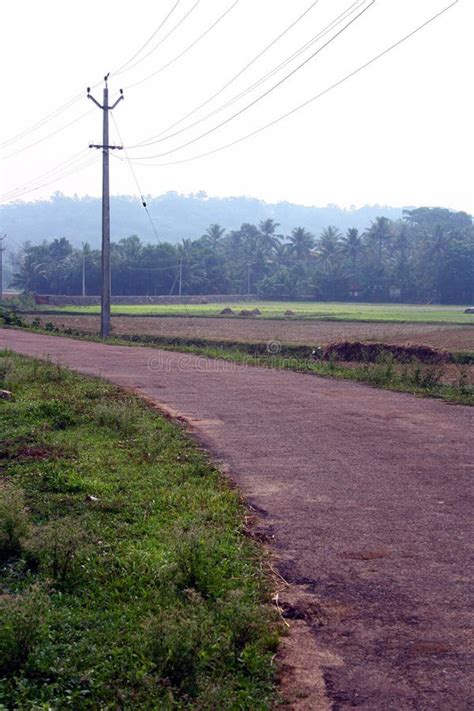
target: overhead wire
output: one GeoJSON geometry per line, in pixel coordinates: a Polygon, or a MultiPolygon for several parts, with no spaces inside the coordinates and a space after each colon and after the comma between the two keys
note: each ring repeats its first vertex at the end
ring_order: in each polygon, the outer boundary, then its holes
{"type": "Polygon", "coordinates": [[[78,153],[74,154],[67,159],[54,166],[46,172],[41,174],[35,178],[30,179],[16,188],[8,192],[13,192],[22,189],[31,185],[35,183],[39,180],[43,180],[45,178],[58,171],[61,171],[66,165],[68,166],[80,158],[85,157],[85,153],[89,154],[89,151],[85,149],[81,149],[78,153]]]}
{"type": "Polygon", "coordinates": [[[46,135],[30,144],[1,157],[2,161],[15,156],[35,146],[40,144],[61,132],[73,125],[77,123],[92,112],[91,108],[74,119],[58,128],[46,135]]]}
{"type": "Polygon", "coordinates": [[[127,161],[135,183],[137,187],[141,202],[146,212],[149,221],[153,231],[158,243],[162,243],[161,242],[159,235],[153,220],[149,212],[147,204],[139,183],[136,173],[130,160],[128,154],[128,152],[125,146],[114,114],[112,111],[111,116],[120,141],[123,147],[124,152],[127,161]]]}
{"type": "Polygon", "coordinates": [[[186,13],[160,41],[146,54],[131,65],[126,67],[123,71],[130,71],[146,59],[152,54],[184,23],[195,9],[196,9],[200,2],[200,0],[196,0],[194,4],[186,13]]]}
{"type": "MultiPolygon", "coordinates": [[[[150,213],[136,174],[125,147],[124,148],[124,152],[135,183],[137,187],[140,198],[156,238],[159,244],[162,244],[155,225],[150,213]]],[[[174,269],[182,269],[183,261],[178,264],[160,268],[142,268],[147,270],[149,269],[154,271],[174,269]]],[[[122,145],[124,144],[120,130],[118,126],[117,121],[112,112],[112,119],[119,139],[122,145]]],[[[172,285],[170,294],[174,291],[177,278],[176,274],[172,285]]],[[[182,304],[189,319],[192,315],[190,314],[186,304],[182,304]]],[[[200,266],[204,263],[199,262],[194,265],[200,266]]]]}
{"type": "Polygon", "coordinates": [[[46,123],[59,115],[69,108],[83,96],[82,92],[76,95],[56,109],[37,121],[35,124],[13,136],[0,144],[0,148],[3,148],[17,141],[42,127],[46,123]]]}
{"type": "MultiPolygon", "coordinates": [[[[144,140],[137,144],[129,146],[129,148],[141,148],[168,140],[186,131],[229,107],[251,92],[290,63],[329,32],[340,24],[359,8],[365,4],[367,0],[357,0],[291,55],[278,65],[269,71],[252,84],[221,105],[211,111],[190,124],[173,133],[160,137],[165,133],[180,123],[187,117],[194,113],[220,93],[220,91],[215,94],[197,108],[181,119],[154,136],[144,140]]],[[[224,90],[233,82],[233,78],[221,89],[224,90]]],[[[239,76],[245,69],[235,76],[239,76]]]]}
{"type": "Polygon", "coordinates": [[[35,192],[39,189],[46,187],[74,174],[75,174],[90,166],[98,160],[98,156],[94,155],[79,163],[74,166],[70,166],[63,171],[53,177],[50,176],[45,182],[44,176],[42,181],[32,183],[31,185],[25,187],[25,189],[16,189],[8,192],[1,196],[0,197],[0,202],[8,202],[16,200],[28,194],[35,192]]]}
{"type": "MultiPolygon", "coordinates": [[[[318,4],[319,0],[314,0],[300,15],[275,38],[268,44],[214,94],[185,115],[151,138],[156,138],[168,132],[205,106],[222,93],[261,57],[294,27],[318,4]]],[[[136,145],[143,145],[141,143],[136,145]]]]}
{"type": "Polygon", "coordinates": [[[191,139],[180,146],[160,153],[149,156],[137,156],[141,160],[148,160],[165,156],[183,149],[199,141],[218,130],[247,111],[261,101],[299,71],[324,50],[328,46],[333,42],[370,9],[377,0],[370,0],[369,4],[360,11],[356,16],[351,19],[326,42],[276,83],[241,109],[205,132],[191,139]]]}
{"type": "Polygon", "coordinates": [[[171,161],[152,164],[148,163],[141,163],[139,159],[130,159],[137,165],[142,165],[148,167],[166,166],[182,164],[204,158],[234,146],[252,137],[277,124],[311,104],[318,100],[367,68],[397,48],[412,37],[435,21],[456,5],[458,4],[459,0],[455,0],[440,11],[429,18],[407,34],[360,66],[309,99],[264,125],[245,135],[226,144],[200,154],[186,158],[171,161]]]}
{"type": "MultiPolygon", "coordinates": [[[[15,134],[8,139],[0,143],[0,149],[6,148],[16,142],[39,130],[45,125],[56,118],[75,104],[84,96],[82,91],[73,96],[54,110],[46,114],[41,118],[30,126],[15,134]]],[[[177,0],[172,9],[150,37],[134,55],[120,66],[114,73],[117,74],[119,70],[123,69],[140,54],[143,50],[162,28],[165,22],[170,16],[181,0],[177,0]]],[[[97,88],[101,82],[97,82],[90,87],[97,88]]]]}
{"type": "Polygon", "coordinates": [[[183,50],[166,64],[160,67],[155,71],[148,75],[124,87],[128,89],[135,87],[143,83],[156,76],[184,56],[206,36],[236,7],[240,0],[234,0],[233,4],[228,8],[200,35],[183,50]]]}
{"type": "Polygon", "coordinates": [[[119,67],[110,74],[117,75],[125,71],[129,64],[135,60],[157,35],[177,8],[181,1],[182,0],[176,0],[176,1],[170,10],[165,16],[158,26],[151,35],[139,49],[125,62],[119,67]]]}

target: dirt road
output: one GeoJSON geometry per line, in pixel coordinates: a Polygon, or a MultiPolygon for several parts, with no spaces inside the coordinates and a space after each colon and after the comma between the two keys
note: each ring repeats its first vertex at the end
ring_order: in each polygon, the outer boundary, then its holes
{"type": "Polygon", "coordinates": [[[120,385],[131,388],[186,419],[194,432],[215,456],[225,464],[247,500],[259,513],[266,533],[274,536],[274,547],[280,559],[279,571],[291,584],[287,615],[310,624],[314,643],[305,658],[309,676],[323,674],[327,699],[309,698],[293,707],[346,709],[467,711],[474,708],[472,617],[469,605],[473,573],[469,567],[474,437],[474,409],[378,390],[359,384],[294,373],[253,368],[153,349],[110,346],[0,329],[0,345],[28,355],[48,357],[81,372],[103,376],[120,385]]]}

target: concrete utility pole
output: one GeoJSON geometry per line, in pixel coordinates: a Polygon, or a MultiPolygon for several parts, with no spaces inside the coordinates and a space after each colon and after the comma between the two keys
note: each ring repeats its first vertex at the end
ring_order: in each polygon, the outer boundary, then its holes
{"type": "Polygon", "coordinates": [[[83,244],[82,257],[82,296],[85,297],[86,293],[85,271],[85,244],[83,244]]]}
{"type": "Polygon", "coordinates": [[[0,300],[2,300],[3,296],[3,252],[6,250],[3,246],[3,242],[6,238],[7,234],[3,234],[0,238],[0,300]]]}
{"type": "Polygon", "coordinates": [[[183,295],[182,294],[182,277],[183,261],[183,257],[181,254],[179,269],[179,296],[183,295]]]}
{"type": "Polygon", "coordinates": [[[90,88],[87,89],[87,98],[91,99],[103,112],[103,144],[89,144],[90,148],[102,149],[103,153],[102,205],[102,248],[101,271],[101,324],[100,335],[104,338],[108,338],[110,331],[111,274],[110,261],[110,205],[109,182],[109,150],[122,150],[124,146],[109,145],[109,111],[113,110],[124,97],[121,88],[119,97],[110,107],[108,101],[108,82],[109,73],[104,78],[103,102],[102,106],[90,93],[90,88]]]}

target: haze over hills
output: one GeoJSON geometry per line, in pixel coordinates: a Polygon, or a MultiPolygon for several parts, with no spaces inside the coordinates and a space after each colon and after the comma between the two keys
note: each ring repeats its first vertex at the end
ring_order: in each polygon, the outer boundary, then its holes
{"type": "MultiPolygon", "coordinates": [[[[272,204],[250,197],[210,197],[204,192],[186,195],[170,192],[153,198],[147,197],[148,208],[155,224],[160,240],[176,243],[184,238],[197,239],[211,223],[217,223],[230,230],[237,229],[245,222],[256,224],[270,217],[280,224],[278,231],[286,236],[295,227],[302,226],[316,235],[328,225],[336,225],[342,232],[353,226],[365,230],[377,216],[384,216],[396,220],[402,217],[402,208],[375,205],[345,210],[334,205],[323,207],[312,207],[284,202],[272,204]]],[[[37,244],[45,239],[67,237],[75,247],[86,241],[93,247],[100,246],[101,222],[101,200],[94,197],[69,197],[56,192],[49,201],[21,202],[0,206],[0,231],[7,233],[9,246],[14,249],[27,240],[37,244]]],[[[145,242],[156,242],[156,238],[141,203],[136,197],[124,195],[111,197],[111,236],[114,241],[136,234],[145,242]]]]}

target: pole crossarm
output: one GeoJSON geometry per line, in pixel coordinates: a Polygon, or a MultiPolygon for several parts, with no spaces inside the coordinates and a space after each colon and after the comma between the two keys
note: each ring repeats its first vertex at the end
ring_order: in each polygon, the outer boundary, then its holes
{"type": "Polygon", "coordinates": [[[123,146],[119,145],[109,145],[105,146],[101,144],[89,144],[89,148],[101,149],[105,148],[109,150],[123,150],[124,148],[123,146]]]}

